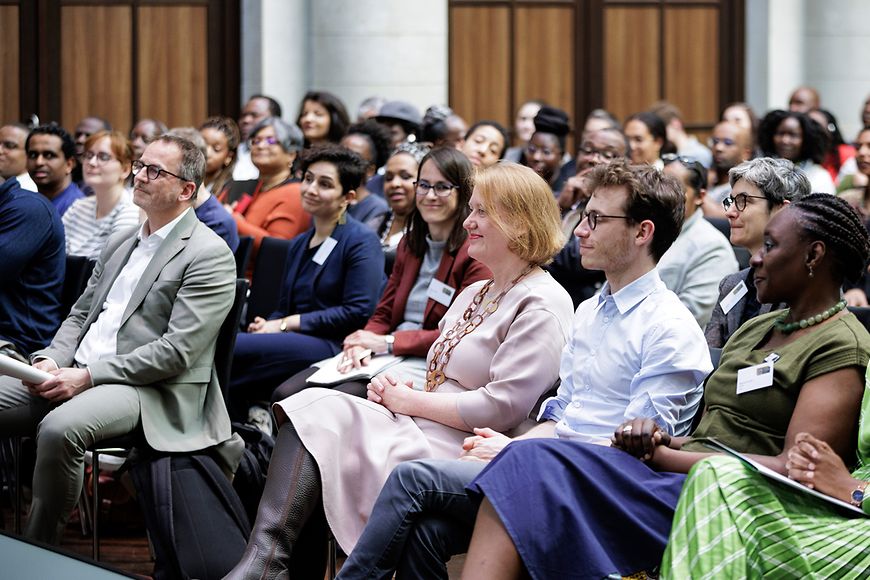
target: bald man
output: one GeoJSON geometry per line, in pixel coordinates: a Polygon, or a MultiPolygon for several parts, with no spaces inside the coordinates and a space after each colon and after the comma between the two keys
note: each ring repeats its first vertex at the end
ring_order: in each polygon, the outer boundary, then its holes
{"type": "Polygon", "coordinates": [[[710,140],[710,146],[713,156],[713,164],[711,174],[710,186],[704,200],[703,210],[705,215],[712,217],[725,217],[725,210],[721,203],[731,192],[728,174],[730,169],[751,158],[753,149],[753,144],[749,130],[729,122],[724,121],[717,124],[714,128],[710,140]]]}
{"type": "Polygon", "coordinates": [[[808,86],[800,86],[794,90],[789,99],[789,110],[794,112],[807,113],[811,110],[820,108],[820,97],[816,89],[808,86]]]}

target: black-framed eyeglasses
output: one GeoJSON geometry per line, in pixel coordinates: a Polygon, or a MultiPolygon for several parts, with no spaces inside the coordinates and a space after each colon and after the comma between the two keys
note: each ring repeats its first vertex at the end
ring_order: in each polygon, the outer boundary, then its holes
{"type": "Polygon", "coordinates": [[[666,154],[661,156],[665,166],[674,162],[678,162],[693,175],[690,176],[690,183],[695,190],[706,189],[707,178],[706,177],[706,169],[700,161],[693,157],[677,155],[678,154],[666,154]]]}
{"type": "Polygon", "coordinates": [[[180,180],[186,182],[191,181],[157,166],[143,163],[139,160],[132,161],[132,174],[135,176],[144,169],[146,170],[146,175],[149,181],[157,180],[162,174],[167,174],[180,180]]]}
{"type": "Polygon", "coordinates": [[[433,189],[437,197],[447,197],[454,189],[458,189],[458,186],[445,182],[440,182],[432,184],[426,181],[415,182],[414,181],[416,195],[420,197],[425,197],[433,189]]]}
{"type": "Polygon", "coordinates": [[[608,162],[615,159],[620,155],[613,151],[596,149],[590,146],[580,148],[580,152],[581,154],[588,157],[592,157],[597,156],[603,160],[608,162]]]}
{"type": "Polygon", "coordinates": [[[738,212],[742,212],[746,207],[748,198],[763,199],[768,199],[764,196],[750,195],[745,193],[741,193],[735,196],[730,195],[723,200],[722,203],[726,211],[730,209],[733,204],[738,212]]]}
{"type": "Polygon", "coordinates": [[[609,215],[601,214],[595,211],[584,211],[582,214],[583,219],[588,220],[588,223],[591,230],[595,230],[597,227],[600,218],[609,218],[630,220],[633,219],[629,216],[619,215],[609,215]]]}

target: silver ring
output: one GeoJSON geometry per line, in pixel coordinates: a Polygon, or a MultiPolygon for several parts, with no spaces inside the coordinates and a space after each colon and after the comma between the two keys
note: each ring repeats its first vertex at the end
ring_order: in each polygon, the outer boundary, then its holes
{"type": "Polygon", "coordinates": [[[632,426],[630,425],[626,425],[622,430],[622,434],[625,435],[629,434],[632,430],[632,426]]]}

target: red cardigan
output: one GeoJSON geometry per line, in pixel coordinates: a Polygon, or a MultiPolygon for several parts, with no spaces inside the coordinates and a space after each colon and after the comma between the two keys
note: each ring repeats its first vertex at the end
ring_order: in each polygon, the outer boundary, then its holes
{"type": "MultiPolygon", "coordinates": [[[[385,290],[373,315],[365,326],[365,330],[383,335],[391,333],[402,323],[408,297],[419,273],[422,260],[410,252],[405,240],[398,245],[396,260],[385,290]]],[[[434,278],[455,289],[454,298],[467,286],[477,281],[491,278],[492,275],[488,268],[468,255],[468,239],[454,252],[444,252],[439,266],[434,278]]],[[[425,357],[430,347],[439,336],[438,324],[448,308],[430,298],[427,301],[421,330],[396,331],[393,351],[395,355],[425,357]]]]}

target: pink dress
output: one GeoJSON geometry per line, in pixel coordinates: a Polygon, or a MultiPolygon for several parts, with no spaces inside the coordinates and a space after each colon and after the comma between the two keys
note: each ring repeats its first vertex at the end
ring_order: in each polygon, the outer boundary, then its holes
{"type": "MultiPolygon", "coordinates": [[[[315,458],[321,474],[325,513],[335,538],[345,553],[350,553],[362,532],[378,494],[392,469],[400,462],[413,459],[458,457],[463,439],[476,427],[489,427],[502,432],[512,429],[525,420],[540,396],[551,388],[557,380],[561,351],[569,336],[573,314],[572,302],[567,292],[546,273],[538,273],[521,281],[504,296],[497,310],[456,346],[444,371],[447,377],[437,392],[458,393],[457,410],[468,428],[460,430],[426,419],[394,414],[381,405],[329,389],[309,388],[276,404],[276,414],[281,418],[283,412],[292,422],[305,446],[315,458]]],[[[449,329],[463,313],[484,282],[477,282],[464,290],[447,312],[439,325],[441,330],[449,329]]]]}

